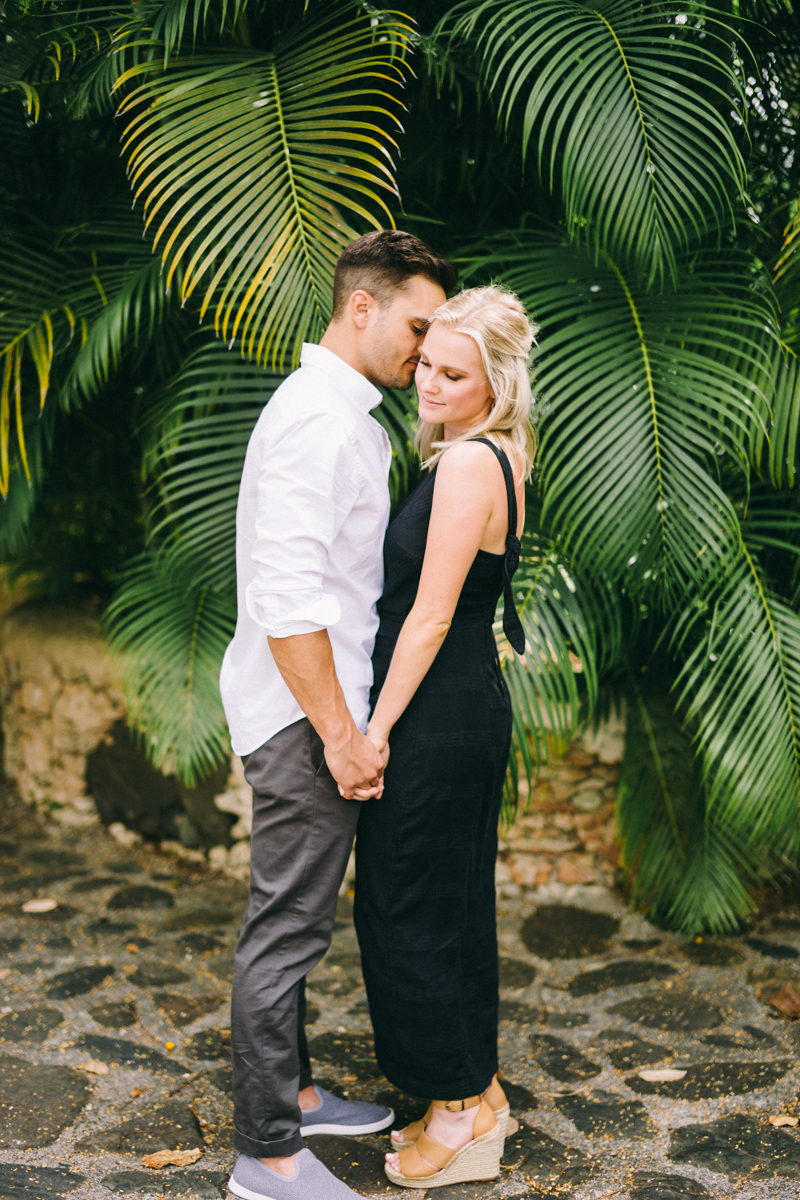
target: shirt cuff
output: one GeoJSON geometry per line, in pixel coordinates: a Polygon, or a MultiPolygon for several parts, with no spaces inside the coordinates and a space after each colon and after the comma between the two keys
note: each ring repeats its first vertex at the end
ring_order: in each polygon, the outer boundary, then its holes
{"type": "Polygon", "coordinates": [[[341,616],[341,608],[338,598],[331,594],[270,594],[259,593],[253,583],[244,591],[248,614],[259,625],[265,629],[270,636],[280,638],[315,632],[337,624],[341,616]]]}

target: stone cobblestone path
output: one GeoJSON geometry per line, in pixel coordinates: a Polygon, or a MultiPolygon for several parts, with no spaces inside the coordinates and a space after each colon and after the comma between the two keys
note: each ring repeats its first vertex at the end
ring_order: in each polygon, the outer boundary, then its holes
{"type": "MultiPolygon", "coordinates": [[[[775,1118],[800,1118],[800,1023],[782,1016],[769,1001],[789,983],[800,991],[800,913],[790,910],[760,917],[740,937],[694,941],[656,928],[627,910],[613,887],[613,849],[607,833],[615,768],[574,760],[540,785],[530,810],[505,837],[497,875],[501,955],[501,1061],[519,1133],[508,1140],[499,1181],[431,1191],[440,1200],[555,1200],[687,1200],[704,1196],[796,1200],[800,1195],[800,1127],[775,1118]]],[[[197,862],[173,860],[149,847],[123,850],[100,828],[70,833],[44,830],[7,795],[0,848],[0,1193],[7,1200],[110,1200],[111,1196],[221,1197],[233,1162],[229,1006],[233,952],[246,886],[197,862]],[[202,1150],[198,1161],[154,1170],[142,1166],[142,1156],[161,1150],[202,1150]],[[31,900],[56,902],[36,913],[22,910],[31,900]]],[[[349,896],[342,896],[331,951],[309,980],[309,1039],[318,1081],[339,1094],[393,1104],[400,1125],[422,1113],[425,1101],[400,1095],[380,1074],[374,1056],[349,896]]],[[[320,1137],[308,1144],[363,1196],[410,1195],[390,1186],[381,1172],[387,1137],[320,1137]]]]}

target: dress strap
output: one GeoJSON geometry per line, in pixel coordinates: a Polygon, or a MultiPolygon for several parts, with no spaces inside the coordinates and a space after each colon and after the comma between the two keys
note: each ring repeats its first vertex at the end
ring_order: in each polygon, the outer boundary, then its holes
{"type": "Polygon", "coordinates": [[[508,528],[503,568],[504,582],[504,607],[503,626],[504,632],[513,649],[521,656],[525,651],[525,635],[516,608],[513,591],[513,578],[519,564],[521,552],[521,545],[517,533],[518,516],[516,494],[512,468],[508,458],[504,451],[488,438],[475,438],[474,441],[483,443],[490,447],[501,465],[506,486],[508,509],[508,528]]]}

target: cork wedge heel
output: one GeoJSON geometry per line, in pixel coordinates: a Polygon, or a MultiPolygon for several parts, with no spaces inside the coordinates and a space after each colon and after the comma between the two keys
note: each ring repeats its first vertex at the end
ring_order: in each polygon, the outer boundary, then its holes
{"type": "MultiPolygon", "coordinates": [[[[483,1097],[492,1108],[501,1130],[503,1139],[517,1132],[520,1124],[510,1116],[510,1106],[496,1074],[483,1097]]],[[[396,1152],[411,1147],[430,1122],[433,1107],[431,1103],[424,1116],[405,1127],[403,1131],[405,1138],[395,1139],[393,1130],[391,1137],[392,1151],[396,1152]]]]}
{"type": "MultiPolygon", "coordinates": [[[[494,1112],[485,1099],[475,1097],[480,1107],[475,1119],[473,1140],[456,1152],[432,1140],[424,1129],[414,1142],[400,1152],[400,1170],[395,1170],[387,1161],[385,1172],[390,1181],[401,1187],[416,1189],[437,1188],[459,1183],[490,1180],[499,1177],[504,1138],[494,1112]]],[[[433,1102],[436,1107],[444,1107],[446,1102],[433,1102]]],[[[473,1106],[467,1100],[466,1107],[473,1106]]]]}

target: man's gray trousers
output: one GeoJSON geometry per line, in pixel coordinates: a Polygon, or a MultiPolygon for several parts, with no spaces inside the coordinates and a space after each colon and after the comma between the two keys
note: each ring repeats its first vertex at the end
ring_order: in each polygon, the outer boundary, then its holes
{"type": "Polygon", "coordinates": [[[303,1148],[298,1090],[311,1084],[311,1071],[304,1029],[305,976],[322,959],[330,944],[339,890],[355,835],[360,806],[358,801],[343,799],[325,761],[322,741],[306,718],[282,730],[243,760],[246,778],[253,789],[250,891],[235,958],[232,994],[232,1051],[236,1149],[255,1158],[288,1156],[303,1148]]]}

